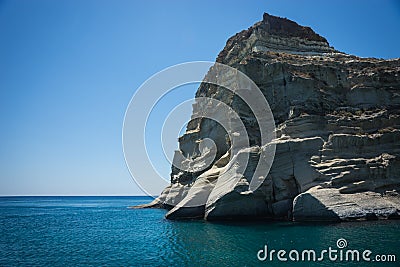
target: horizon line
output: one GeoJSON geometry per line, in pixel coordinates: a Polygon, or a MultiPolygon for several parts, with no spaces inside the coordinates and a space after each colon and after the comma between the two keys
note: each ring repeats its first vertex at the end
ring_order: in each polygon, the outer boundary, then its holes
{"type": "Polygon", "coordinates": [[[152,197],[154,198],[159,196],[140,195],[0,195],[0,199],[2,197],[152,197]]]}

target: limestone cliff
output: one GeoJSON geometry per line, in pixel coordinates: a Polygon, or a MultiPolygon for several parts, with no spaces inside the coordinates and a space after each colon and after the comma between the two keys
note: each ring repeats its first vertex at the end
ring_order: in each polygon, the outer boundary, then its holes
{"type": "MultiPolygon", "coordinates": [[[[248,191],[249,181],[263,147],[260,143],[257,123],[244,105],[236,101],[233,93],[216,86],[204,83],[199,87],[196,97],[210,97],[220,100],[235,108],[249,133],[250,147],[239,152],[250,157],[250,161],[238,183],[229,188],[215,186],[223,176],[237,175],[233,166],[240,155],[232,155],[226,131],[214,121],[198,118],[190,122],[184,135],[179,138],[180,150],[186,157],[194,159],[200,156],[198,141],[206,137],[214,140],[217,145],[217,156],[210,168],[197,172],[186,172],[172,166],[171,185],[149,206],[162,206],[170,209],[166,218],[175,219],[193,218],[216,219],[233,219],[262,218],[300,220],[346,220],[396,218],[400,217],[400,59],[386,60],[371,58],[362,58],[337,51],[326,40],[311,29],[286,19],[264,14],[262,21],[230,38],[218,56],[217,62],[232,66],[249,76],[261,90],[272,110],[276,126],[276,138],[272,141],[276,146],[275,158],[270,170],[257,190],[248,191]],[[204,205],[189,207],[184,204],[197,198],[204,198],[204,205]],[[213,191],[220,191],[216,198],[213,191]]],[[[195,104],[193,113],[199,112],[195,104]]]]}

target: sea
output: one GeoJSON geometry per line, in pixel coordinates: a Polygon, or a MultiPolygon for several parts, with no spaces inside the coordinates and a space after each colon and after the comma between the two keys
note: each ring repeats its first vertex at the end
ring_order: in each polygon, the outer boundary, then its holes
{"type": "Polygon", "coordinates": [[[169,221],[164,218],[166,211],[161,209],[131,209],[127,207],[149,202],[151,197],[73,197],[48,196],[44,197],[0,197],[0,266],[400,266],[400,220],[333,223],[303,223],[268,221],[246,222],[208,222],[199,220],[185,221],[169,221]]]}

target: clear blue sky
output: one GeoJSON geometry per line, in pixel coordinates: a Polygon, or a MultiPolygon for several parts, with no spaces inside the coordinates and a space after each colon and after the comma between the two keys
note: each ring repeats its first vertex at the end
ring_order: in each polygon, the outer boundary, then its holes
{"type": "MultiPolygon", "coordinates": [[[[17,0],[0,2],[0,195],[137,195],[142,193],[130,177],[124,161],[121,142],[122,124],[125,110],[134,91],[150,76],[166,67],[187,61],[204,60],[213,61],[224,45],[228,37],[260,20],[264,12],[292,19],[303,25],[311,26],[315,31],[325,37],[336,49],[357,55],[386,58],[400,57],[400,5],[398,1],[221,1],[142,1],[68,0],[62,1],[17,0]]],[[[194,94],[194,88],[188,88],[185,96],[194,94]]],[[[169,167],[163,167],[164,176],[168,176],[169,167]]],[[[161,162],[154,162],[162,166],[168,166],[161,162]]]]}

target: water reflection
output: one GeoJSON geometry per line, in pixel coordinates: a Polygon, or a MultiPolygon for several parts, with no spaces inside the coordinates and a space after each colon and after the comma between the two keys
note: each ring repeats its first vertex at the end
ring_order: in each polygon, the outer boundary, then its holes
{"type": "MultiPolygon", "coordinates": [[[[396,253],[399,242],[400,225],[397,221],[381,222],[359,222],[351,223],[321,224],[309,223],[305,224],[285,222],[230,223],[214,223],[198,221],[165,222],[171,230],[167,245],[171,250],[171,254],[179,255],[178,264],[185,266],[193,266],[193,262],[197,262],[195,266],[251,266],[260,265],[279,266],[283,263],[276,259],[272,262],[260,262],[255,254],[267,244],[270,249],[289,251],[293,249],[300,251],[307,249],[312,249],[318,252],[331,246],[333,249],[337,249],[336,242],[339,238],[345,238],[348,242],[349,248],[361,250],[372,249],[374,253],[396,253]],[[385,237],[385,232],[389,230],[397,236],[385,237]]],[[[295,266],[340,266],[357,265],[357,262],[331,262],[327,259],[322,262],[296,262],[295,266]]],[[[386,266],[398,266],[395,264],[385,263],[386,266]]]]}

